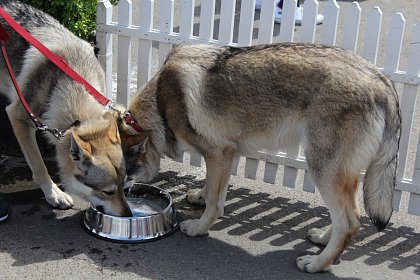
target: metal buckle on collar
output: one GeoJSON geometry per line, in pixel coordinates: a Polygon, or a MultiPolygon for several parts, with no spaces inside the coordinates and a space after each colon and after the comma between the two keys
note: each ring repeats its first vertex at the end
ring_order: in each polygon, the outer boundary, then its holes
{"type": "Polygon", "coordinates": [[[128,125],[132,127],[135,131],[140,133],[141,131],[142,133],[143,129],[138,123],[128,110],[121,112],[120,110],[113,106],[113,102],[111,101],[104,107],[107,109],[112,110],[118,113],[126,123],[128,125]]]}
{"type": "Polygon", "coordinates": [[[143,128],[142,128],[131,114],[129,111],[125,111],[123,115],[123,117],[127,124],[131,126],[135,131],[139,132],[139,133],[143,131],[143,128]]]}

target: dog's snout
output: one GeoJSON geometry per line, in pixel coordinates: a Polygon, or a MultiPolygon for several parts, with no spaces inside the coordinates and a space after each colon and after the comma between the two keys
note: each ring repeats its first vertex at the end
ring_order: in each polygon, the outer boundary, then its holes
{"type": "Polygon", "coordinates": [[[130,208],[127,208],[124,212],[122,216],[125,217],[133,217],[133,216],[132,212],[130,208]]]}

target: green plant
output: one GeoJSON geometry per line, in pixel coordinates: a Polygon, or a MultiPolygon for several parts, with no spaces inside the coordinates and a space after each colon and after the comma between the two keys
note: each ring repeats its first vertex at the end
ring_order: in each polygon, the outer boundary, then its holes
{"type": "MultiPolygon", "coordinates": [[[[95,38],[96,18],[96,14],[97,0],[23,0],[23,1],[49,14],[55,18],[73,33],[83,39],[93,43],[95,38]]],[[[117,4],[118,0],[109,1],[114,5],[117,4]]]]}

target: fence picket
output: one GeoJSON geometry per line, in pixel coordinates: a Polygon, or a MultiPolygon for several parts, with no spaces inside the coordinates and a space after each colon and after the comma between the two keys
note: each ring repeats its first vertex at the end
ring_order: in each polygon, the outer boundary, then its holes
{"type": "Polygon", "coordinates": [[[197,167],[201,167],[202,165],[202,158],[201,154],[197,153],[199,152],[192,151],[194,152],[190,152],[190,165],[197,166],[197,167]]]}
{"type": "Polygon", "coordinates": [[[316,23],[316,19],[318,12],[318,7],[319,5],[318,1],[314,0],[309,0],[305,1],[305,12],[303,16],[300,39],[299,41],[305,43],[313,43],[315,39],[316,23]]]}
{"type": "Polygon", "coordinates": [[[199,37],[202,39],[209,41],[213,39],[214,21],[215,4],[215,0],[207,0],[201,2],[200,24],[199,29],[199,37]]]}
{"type": "MultiPolygon", "coordinates": [[[[419,41],[420,35],[420,23],[417,23],[412,30],[410,44],[408,51],[408,55],[407,74],[410,75],[416,76],[420,75],[420,64],[418,63],[420,60],[420,45],[419,41]]],[[[420,215],[420,189],[418,193],[410,193],[408,209],[408,213],[411,214],[420,215]]],[[[412,181],[417,183],[420,182],[420,143],[418,143],[416,151],[416,158],[414,164],[414,169],[412,181]]],[[[407,93],[413,95],[415,100],[418,89],[418,85],[405,85],[404,94],[407,93]]]]}
{"type": "Polygon", "coordinates": [[[237,176],[239,174],[239,170],[240,156],[236,155],[233,160],[232,166],[231,169],[231,175],[233,175],[237,176]]]}
{"type": "Polygon", "coordinates": [[[247,1],[243,1],[241,6],[240,15],[239,29],[238,34],[238,46],[247,46],[251,45],[252,41],[253,28],[255,9],[255,0],[249,0],[247,1]]]}
{"type": "MultiPolygon", "coordinates": [[[[145,39],[139,39],[138,54],[138,61],[137,68],[138,66],[137,81],[137,89],[141,88],[141,86],[151,79],[152,75],[152,41],[145,39]]],[[[154,0],[140,0],[140,27],[145,29],[149,31],[153,28],[153,22],[154,0]]]]}
{"type": "Polygon", "coordinates": [[[179,33],[181,37],[186,39],[190,38],[193,34],[194,9],[194,0],[182,0],[180,4],[180,24],[179,33]]]}
{"type": "Polygon", "coordinates": [[[405,20],[402,14],[398,12],[393,18],[390,24],[388,36],[388,42],[385,56],[386,55],[387,59],[385,60],[384,67],[384,72],[394,72],[398,70],[399,62],[404,32],[405,26],[405,20]]]}
{"type": "Polygon", "coordinates": [[[346,18],[343,34],[344,35],[343,40],[342,47],[349,50],[356,52],[357,48],[358,39],[360,22],[361,14],[361,10],[360,6],[358,2],[353,2],[347,13],[346,18]]]}
{"type": "MultiPolygon", "coordinates": [[[[296,187],[298,169],[289,166],[285,166],[284,171],[283,181],[283,185],[287,187],[294,188],[296,187]]],[[[292,158],[297,158],[299,155],[299,146],[292,146],[287,149],[287,157],[292,158]]]]}
{"type": "Polygon", "coordinates": [[[304,174],[303,189],[304,191],[314,193],[315,191],[315,184],[311,178],[309,172],[307,171],[306,170],[304,174]]]}
{"type": "Polygon", "coordinates": [[[245,178],[252,179],[256,179],[257,170],[259,162],[257,159],[247,157],[246,159],[245,166],[245,178]]]}
{"type": "Polygon", "coordinates": [[[258,37],[258,42],[262,44],[265,43],[272,43],[274,26],[275,10],[277,0],[262,0],[260,14],[260,19],[258,37]]]}
{"type": "MultiPolygon", "coordinates": [[[[174,7],[174,0],[161,0],[160,7],[160,28],[161,32],[169,34],[173,33],[173,29],[174,7]]],[[[168,53],[170,52],[172,48],[172,44],[170,43],[159,43],[159,66],[163,65],[164,62],[168,53]]]]}
{"type": "Polygon", "coordinates": [[[219,35],[219,39],[220,43],[224,45],[228,45],[232,43],[233,37],[234,24],[235,14],[235,8],[236,0],[231,0],[233,1],[222,1],[221,4],[220,20],[219,35]]]}
{"type": "MultiPolygon", "coordinates": [[[[195,1],[193,0],[182,0],[180,4],[181,4],[180,9],[180,27],[179,31],[181,38],[184,38],[184,40],[187,40],[193,36],[194,13],[194,9],[195,1]]],[[[202,155],[195,151],[189,151],[190,159],[190,165],[200,167],[202,166],[202,155]]],[[[183,162],[184,158],[184,153],[181,159],[180,158],[176,161],[183,162]]]]}
{"type": "Polygon", "coordinates": [[[383,14],[379,7],[375,6],[372,10],[369,11],[366,26],[366,30],[364,44],[363,57],[374,64],[376,64],[380,37],[382,22],[382,18],[383,14]]]}
{"type": "Polygon", "coordinates": [[[418,207],[420,204],[420,194],[410,193],[408,209],[408,211],[407,211],[409,214],[418,215],[420,216],[420,207],[418,207]]]}
{"type": "MultiPolygon", "coordinates": [[[[131,57],[132,41],[131,37],[120,35],[118,37],[118,50],[117,73],[117,90],[118,94],[116,99],[118,104],[128,105],[130,98],[131,72],[131,57]]],[[[131,0],[120,0],[118,3],[118,14],[119,24],[126,27],[131,27],[132,23],[132,4],[131,0]]]]}
{"type": "Polygon", "coordinates": [[[279,41],[282,42],[293,42],[294,35],[295,21],[295,12],[297,4],[297,0],[284,0],[283,5],[282,14],[282,18],[280,28],[279,41]]]}
{"type": "Polygon", "coordinates": [[[408,148],[410,141],[411,136],[410,133],[412,131],[413,121],[413,114],[415,110],[415,106],[417,90],[418,87],[414,85],[409,85],[407,84],[403,86],[402,96],[400,103],[402,114],[402,135],[400,140],[399,161],[399,167],[398,178],[403,178],[407,168],[407,164],[408,148]]]}
{"type": "Polygon", "coordinates": [[[327,3],[324,14],[324,21],[322,27],[321,34],[321,38],[320,42],[323,44],[332,46],[336,45],[336,40],[338,24],[339,14],[340,8],[336,1],[337,0],[332,0],[327,3]]]}
{"type": "Polygon", "coordinates": [[[274,184],[276,180],[276,175],[278,170],[278,166],[279,165],[268,162],[265,163],[265,164],[263,181],[269,183],[274,184]]]}
{"type": "MultiPolygon", "coordinates": [[[[101,65],[105,72],[106,86],[106,95],[108,99],[113,100],[112,85],[112,61],[113,49],[112,40],[113,34],[97,28],[96,37],[96,41],[98,49],[98,59],[101,65]]],[[[101,24],[106,25],[111,23],[112,17],[112,6],[109,0],[101,0],[97,6],[97,25],[101,24]]]]}

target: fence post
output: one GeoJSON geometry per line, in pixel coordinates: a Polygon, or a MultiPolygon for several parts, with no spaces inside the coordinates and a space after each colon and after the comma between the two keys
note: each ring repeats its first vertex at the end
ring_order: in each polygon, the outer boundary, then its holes
{"type": "MultiPolygon", "coordinates": [[[[137,89],[140,89],[145,83],[151,79],[152,73],[152,41],[147,39],[139,39],[138,54],[138,60],[137,67],[138,71],[137,76],[137,89]]],[[[140,0],[140,17],[139,21],[140,25],[140,29],[143,29],[149,31],[152,29],[153,25],[154,0],[140,0]]]]}
{"type": "Polygon", "coordinates": [[[313,43],[315,39],[316,23],[316,19],[318,12],[318,7],[319,5],[318,1],[314,0],[307,0],[305,3],[305,13],[303,14],[302,27],[301,26],[300,42],[309,43],[313,43]]]}
{"type": "Polygon", "coordinates": [[[112,18],[112,6],[109,0],[98,0],[96,19],[97,26],[96,31],[96,40],[97,48],[99,49],[98,54],[98,59],[101,65],[105,72],[106,88],[106,95],[108,99],[113,100],[112,93],[112,56],[113,52],[112,47],[112,34],[105,32],[103,26],[110,23],[112,18]]]}
{"type": "MultiPolygon", "coordinates": [[[[174,7],[174,0],[161,0],[160,3],[160,29],[161,33],[165,34],[169,34],[173,33],[173,29],[174,7]]],[[[167,54],[171,51],[172,47],[172,44],[168,43],[159,43],[159,66],[162,66],[166,58],[167,54]]]]}
{"type": "Polygon", "coordinates": [[[346,49],[351,50],[355,52],[357,51],[357,47],[359,31],[361,13],[361,9],[359,4],[357,3],[359,2],[353,2],[346,16],[346,21],[344,29],[343,40],[343,42],[342,47],[346,49]]]}
{"type": "Polygon", "coordinates": [[[253,27],[255,11],[255,0],[250,0],[246,1],[242,1],[241,4],[240,16],[238,36],[238,45],[241,46],[248,46],[252,44],[253,27]]]}
{"type": "Polygon", "coordinates": [[[375,6],[368,14],[368,17],[366,25],[366,29],[364,45],[363,57],[367,60],[371,62],[376,65],[379,42],[381,30],[382,20],[382,12],[379,7],[375,6]]]}
{"type": "Polygon", "coordinates": [[[214,23],[215,1],[216,0],[207,0],[201,2],[200,22],[199,31],[199,37],[204,40],[209,41],[213,39],[214,23]]]}
{"type": "Polygon", "coordinates": [[[275,9],[277,1],[278,0],[262,0],[260,15],[260,21],[259,26],[258,39],[259,43],[272,43],[273,37],[274,24],[275,14],[275,9]]]}
{"type": "Polygon", "coordinates": [[[321,35],[321,41],[320,41],[322,44],[334,46],[336,43],[336,39],[338,23],[339,14],[340,8],[336,1],[337,0],[332,0],[327,3],[326,8],[324,14],[324,21],[322,26],[321,35]]]}
{"type": "MultiPolygon", "coordinates": [[[[128,106],[130,98],[131,72],[131,57],[132,41],[131,37],[120,35],[118,37],[118,51],[117,74],[117,102],[126,106],[128,106]]],[[[119,25],[127,27],[131,27],[132,23],[132,4],[131,0],[120,0],[118,3],[118,11],[119,25]]]]}
{"type": "Polygon", "coordinates": [[[384,71],[392,73],[398,70],[400,56],[405,26],[405,19],[401,13],[397,13],[393,18],[390,24],[388,36],[388,41],[386,53],[386,58],[384,66],[384,71]]]}
{"type": "MultiPolygon", "coordinates": [[[[410,45],[409,44],[408,56],[407,75],[419,76],[420,74],[420,23],[417,23],[412,29],[410,45]]],[[[417,193],[411,192],[409,198],[408,213],[411,214],[420,215],[420,191],[417,193]]],[[[414,165],[414,169],[412,182],[415,184],[420,184],[420,144],[419,142],[416,151],[416,157],[414,165]]],[[[417,85],[408,85],[408,84],[404,86],[404,94],[412,96],[413,97],[409,99],[414,99],[413,109],[414,107],[415,109],[416,97],[419,86],[417,85]]]]}
{"type": "Polygon", "coordinates": [[[224,45],[228,45],[232,43],[233,37],[234,24],[235,16],[235,8],[236,0],[231,0],[233,1],[222,1],[221,4],[220,20],[219,31],[219,39],[220,43],[224,45]]]}
{"type": "Polygon", "coordinates": [[[194,9],[194,0],[182,0],[180,4],[180,23],[179,32],[182,38],[186,40],[190,39],[193,34],[194,9]]]}
{"type": "Polygon", "coordinates": [[[295,12],[297,5],[297,0],[284,0],[283,5],[282,14],[282,18],[280,28],[279,41],[282,42],[293,42],[295,23],[295,12]]]}

